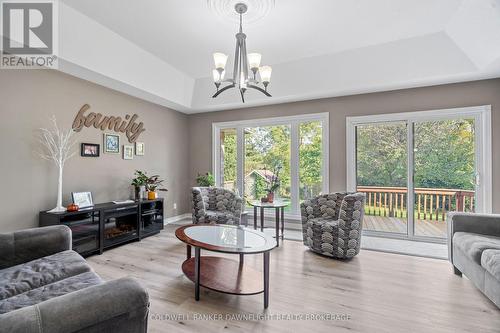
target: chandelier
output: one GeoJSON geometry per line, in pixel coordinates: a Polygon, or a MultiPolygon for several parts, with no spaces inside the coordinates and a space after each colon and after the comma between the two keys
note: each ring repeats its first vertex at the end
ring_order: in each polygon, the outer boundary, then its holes
{"type": "Polygon", "coordinates": [[[213,71],[213,78],[217,91],[212,97],[215,98],[223,92],[232,88],[237,88],[240,92],[241,97],[243,104],[245,101],[244,93],[250,88],[257,90],[269,97],[272,95],[266,90],[270,82],[272,70],[271,66],[260,66],[262,56],[258,53],[253,53],[247,54],[246,43],[246,35],[242,30],[242,15],[247,12],[248,6],[243,3],[237,3],[234,8],[239,15],[239,31],[236,35],[236,45],[233,74],[232,78],[224,79],[225,75],[225,68],[228,56],[219,52],[213,54],[215,68],[213,71]],[[259,73],[263,88],[259,86],[260,82],[258,80],[257,73],[259,73]],[[220,88],[223,83],[228,83],[224,87],[220,88]],[[252,76],[249,75],[249,68],[252,73],[252,76]]]}

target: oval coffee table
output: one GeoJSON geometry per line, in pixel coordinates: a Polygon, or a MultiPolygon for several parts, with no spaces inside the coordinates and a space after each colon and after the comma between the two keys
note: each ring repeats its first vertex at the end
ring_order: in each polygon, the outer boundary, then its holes
{"type": "Polygon", "coordinates": [[[185,275],[195,283],[195,298],[198,302],[200,295],[200,286],[219,292],[237,295],[252,295],[264,293],[264,308],[268,308],[269,300],[269,267],[270,251],[276,247],[276,240],[260,231],[245,228],[241,226],[222,225],[196,224],[179,227],[175,233],[177,238],[187,244],[187,258],[182,265],[182,269],[185,275]],[[258,254],[263,253],[263,272],[258,271],[244,264],[244,254],[258,254]],[[239,261],[220,257],[200,255],[201,249],[211,251],[239,255],[239,261]],[[195,247],[195,257],[191,258],[191,247],[195,247]]]}

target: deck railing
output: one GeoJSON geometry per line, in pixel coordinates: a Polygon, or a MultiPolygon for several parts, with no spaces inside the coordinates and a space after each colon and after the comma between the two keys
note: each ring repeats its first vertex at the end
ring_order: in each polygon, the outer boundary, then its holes
{"type": "MultiPolygon", "coordinates": [[[[474,198],[475,192],[466,190],[452,189],[415,188],[415,197],[414,210],[415,218],[421,220],[427,220],[444,221],[446,217],[446,213],[450,211],[469,212],[474,212],[474,198]]],[[[370,215],[393,217],[407,217],[407,188],[403,187],[386,187],[364,186],[358,186],[358,191],[366,194],[366,199],[365,214],[370,215]]]]}

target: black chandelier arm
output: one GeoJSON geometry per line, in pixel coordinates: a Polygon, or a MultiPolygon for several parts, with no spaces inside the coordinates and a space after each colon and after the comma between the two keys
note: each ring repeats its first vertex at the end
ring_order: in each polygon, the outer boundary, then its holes
{"type": "Polygon", "coordinates": [[[244,92],[245,94],[245,89],[240,89],[240,93],[241,97],[243,103],[245,103],[244,92]]]}
{"type": "Polygon", "coordinates": [[[247,87],[258,90],[259,91],[266,95],[266,96],[271,97],[273,96],[265,90],[257,86],[251,84],[247,84],[247,87]]]}
{"type": "Polygon", "coordinates": [[[235,86],[234,82],[233,84],[227,86],[217,91],[212,97],[213,98],[215,98],[223,92],[227,90],[235,87],[235,86]]]}

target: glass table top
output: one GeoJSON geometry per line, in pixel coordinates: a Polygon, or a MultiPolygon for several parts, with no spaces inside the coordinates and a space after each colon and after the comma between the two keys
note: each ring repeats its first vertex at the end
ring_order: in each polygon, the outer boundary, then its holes
{"type": "Polygon", "coordinates": [[[274,208],[279,208],[288,206],[290,203],[291,202],[276,201],[272,202],[274,203],[262,202],[258,200],[254,200],[256,201],[248,201],[248,204],[255,207],[274,208]]]}
{"type": "Polygon", "coordinates": [[[177,237],[188,244],[209,250],[232,253],[256,253],[268,251],[276,246],[276,241],[270,236],[258,231],[240,226],[224,225],[193,225],[179,228],[180,232],[176,232],[177,237]]]}

